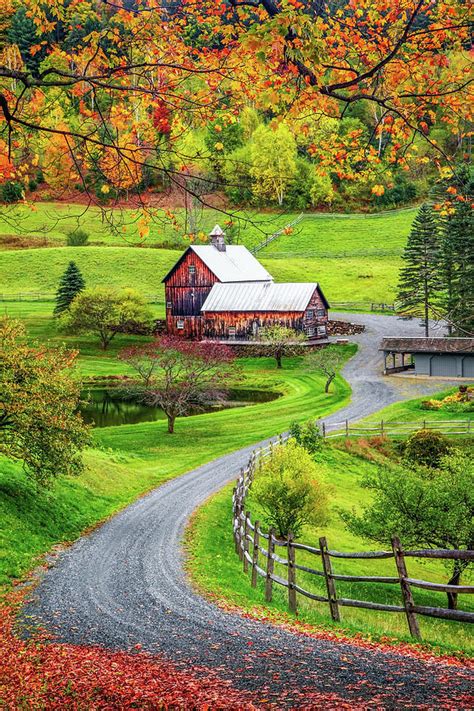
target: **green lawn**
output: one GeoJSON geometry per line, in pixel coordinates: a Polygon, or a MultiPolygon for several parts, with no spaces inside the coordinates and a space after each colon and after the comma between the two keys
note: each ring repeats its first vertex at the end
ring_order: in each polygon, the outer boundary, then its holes
{"type": "MultiPolygon", "coordinates": [[[[293,420],[305,420],[323,415],[343,405],[349,399],[350,390],[346,382],[338,377],[333,394],[324,394],[323,379],[309,374],[301,368],[301,358],[284,360],[284,368],[278,371],[272,359],[241,359],[245,386],[281,392],[283,396],[271,402],[179,419],[175,435],[167,435],[165,421],[108,428],[94,431],[95,447],[86,454],[87,472],[79,478],[60,477],[50,492],[37,491],[23,474],[20,466],[0,457],[0,518],[2,522],[0,572],[0,581],[5,583],[25,573],[32,565],[35,558],[50,549],[55,543],[72,540],[89,527],[108,516],[150,489],[171,478],[224,454],[284,431],[293,420]]],[[[350,345],[346,350],[348,356],[355,351],[350,345]]]]}
{"type": "MultiPolygon", "coordinates": [[[[95,247],[81,247],[30,249],[1,252],[0,267],[0,295],[37,292],[49,294],[55,292],[60,277],[65,270],[70,260],[76,261],[88,285],[108,285],[120,287],[132,287],[145,295],[154,297],[159,303],[164,304],[164,290],[161,281],[182,253],[175,250],[141,248],[95,247]]],[[[394,299],[398,270],[398,259],[394,257],[368,259],[363,257],[311,259],[296,258],[278,259],[267,258],[262,255],[261,261],[277,281],[316,281],[320,283],[329,301],[366,301],[388,302],[394,299]]]]}
{"type": "Polygon", "coordinates": [[[296,255],[312,257],[325,256],[371,256],[375,254],[392,255],[400,255],[404,246],[417,210],[413,209],[394,211],[390,214],[356,215],[337,215],[309,214],[298,224],[294,228],[290,235],[283,234],[263,249],[259,254],[267,258],[276,257],[285,258],[296,255]]]}
{"type": "MultiPolygon", "coordinates": [[[[229,486],[210,499],[195,515],[187,535],[188,565],[192,578],[199,588],[215,597],[247,609],[258,608],[263,616],[269,612],[289,615],[285,588],[274,584],[274,598],[271,604],[264,603],[264,584],[260,577],[256,590],[250,586],[250,577],[242,572],[242,566],[235,552],[232,534],[231,486],[229,486]]],[[[338,508],[359,510],[368,497],[368,492],[360,486],[361,475],[371,471],[375,464],[342,449],[327,447],[323,455],[318,456],[320,476],[331,486],[331,517],[329,525],[317,530],[307,526],[299,539],[318,548],[319,536],[326,535],[330,549],[343,551],[375,550],[377,545],[363,540],[347,532],[337,513],[338,508]]],[[[342,623],[336,624],[331,621],[327,604],[319,603],[298,595],[298,619],[318,627],[342,630],[352,634],[361,633],[372,638],[389,637],[410,641],[405,615],[396,613],[386,613],[345,607],[341,609],[342,623]]],[[[470,653],[474,653],[474,642],[469,625],[419,617],[423,639],[445,651],[463,650],[470,653]]],[[[398,585],[352,583],[336,581],[338,596],[401,605],[401,598],[398,585]]],[[[377,561],[333,559],[333,571],[339,574],[396,576],[395,564],[391,559],[377,561]]],[[[446,583],[447,571],[439,561],[420,561],[407,559],[410,577],[446,583]]],[[[322,595],[326,595],[324,579],[297,570],[297,582],[301,587],[322,595]]],[[[445,594],[414,590],[415,599],[419,604],[447,606],[445,594]]],[[[321,570],[320,558],[297,550],[297,563],[321,570]]],[[[265,518],[250,495],[248,503],[254,521],[265,518]]],[[[467,595],[461,597],[460,608],[474,610],[474,600],[467,595]]],[[[286,579],[286,567],[276,564],[275,572],[286,579]]]]}
{"type": "MultiPolygon", "coordinates": [[[[285,255],[297,253],[325,254],[329,252],[341,255],[353,252],[360,255],[361,251],[368,253],[382,250],[399,252],[405,241],[416,212],[414,208],[373,215],[356,214],[340,215],[326,215],[322,213],[310,213],[295,227],[290,235],[282,235],[263,250],[267,257],[273,254],[285,255]]],[[[44,245],[45,241],[50,243],[65,244],[67,234],[79,227],[87,231],[91,243],[112,246],[134,246],[140,243],[137,222],[140,216],[138,211],[130,209],[104,209],[50,202],[38,202],[32,205],[20,205],[4,206],[0,218],[0,239],[5,236],[17,236],[28,237],[33,244],[44,245]]],[[[203,209],[199,228],[207,234],[217,221],[222,224],[232,216],[238,229],[237,240],[249,247],[257,245],[270,235],[294,221],[299,212],[282,213],[258,211],[254,209],[243,210],[230,208],[228,214],[215,209],[203,209]]],[[[178,243],[185,231],[185,212],[181,207],[172,211],[177,224],[173,224],[162,209],[150,209],[150,233],[145,242],[147,246],[173,241],[178,243]]]]}
{"type": "Polygon", "coordinates": [[[398,402],[387,407],[360,421],[363,424],[380,423],[381,419],[388,424],[391,422],[422,421],[430,422],[456,420],[470,420],[474,422],[474,412],[452,412],[444,409],[440,410],[426,410],[421,407],[423,401],[431,399],[441,400],[448,395],[457,391],[458,387],[452,387],[446,389],[431,396],[426,396],[414,399],[398,402]]]}

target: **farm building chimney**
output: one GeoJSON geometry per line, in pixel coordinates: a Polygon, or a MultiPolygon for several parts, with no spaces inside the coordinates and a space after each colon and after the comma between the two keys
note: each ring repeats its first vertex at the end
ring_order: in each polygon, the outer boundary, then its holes
{"type": "Polygon", "coordinates": [[[209,235],[211,240],[211,244],[220,252],[226,252],[225,234],[221,227],[217,223],[209,235]]]}

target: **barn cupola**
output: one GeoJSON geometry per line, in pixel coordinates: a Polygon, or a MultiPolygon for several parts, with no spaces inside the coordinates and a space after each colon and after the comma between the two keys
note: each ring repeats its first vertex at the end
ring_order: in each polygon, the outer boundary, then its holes
{"type": "Polygon", "coordinates": [[[211,243],[218,251],[222,252],[226,252],[225,234],[221,227],[217,223],[209,235],[211,243]]]}

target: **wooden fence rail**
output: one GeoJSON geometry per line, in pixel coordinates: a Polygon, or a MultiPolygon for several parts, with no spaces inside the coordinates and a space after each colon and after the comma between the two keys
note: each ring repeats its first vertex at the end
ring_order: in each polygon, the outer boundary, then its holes
{"type": "Polygon", "coordinates": [[[381,422],[367,425],[362,425],[358,423],[351,423],[347,420],[335,423],[327,424],[323,422],[321,425],[321,433],[325,439],[329,439],[337,437],[363,437],[407,435],[422,429],[428,429],[438,431],[448,435],[474,435],[474,424],[472,419],[464,419],[460,420],[433,420],[394,422],[386,422],[382,420],[381,422]]]}
{"type": "Polygon", "coordinates": [[[474,561],[474,550],[425,549],[421,550],[404,550],[398,537],[392,537],[391,550],[374,551],[344,552],[330,549],[326,537],[320,537],[318,547],[295,541],[291,533],[286,539],[279,539],[272,528],[267,533],[261,528],[259,520],[252,523],[250,512],[245,509],[245,501],[256,472],[265,458],[271,456],[274,447],[283,445],[289,437],[284,434],[275,442],[251,455],[247,467],[241,470],[233,492],[233,532],[236,551],[239,555],[246,573],[250,570],[252,587],[256,587],[259,576],[265,580],[265,600],[270,603],[273,593],[273,585],[277,584],[287,590],[288,605],[291,612],[297,612],[299,595],[317,602],[328,604],[331,617],[335,622],[340,620],[340,607],[347,607],[405,614],[410,633],[416,639],[421,639],[417,615],[474,624],[474,612],[415,604],[412,588],[448,593],[474,594],[474,585],[449,585],[411,578],[407,568],[407,558],[417,558],[474,561]],[[395,585],[401,590],[401,604],[397,605],[343,597],[338,594],[337,584],[339,582],[395,585]],[[333,559],[393,559],[395,564],[394,575],[344,575],[336,573],[333,566],[333,559]],[[326,594],[318,594],[304,588],[298,581],[298,571],[325,579],[326,594]],[[320,562],[320,567],[304,565],[297,560],[297,551],[303,551],[312,555],[320,562]],[[287,570],[284,576],[275,573],[275,563],[287,570]]]}

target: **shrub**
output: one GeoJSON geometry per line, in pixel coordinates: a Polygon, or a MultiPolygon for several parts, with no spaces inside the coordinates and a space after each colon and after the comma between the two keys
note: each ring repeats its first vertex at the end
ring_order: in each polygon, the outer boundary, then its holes
{"type": "Polygon", "coordinates": [[[89,234],[85,231],[81,229],[77,229],[72,232],[68,233],[66,237],[68,247],[69,246],[83,246],[87,245],[89,238],[89,234]]]}
{"type": "Polygon", "coordinates": [[[403,447],[403,452],[406,459],[413,464],[424,465],[435,469],[439,466],[441,458],[445,456],[449,453],[451,449],[448,438],[439,432],[428,430],[419,430],[410,436],[403,447]]]}
{"type": "Polygon", "coordinates": [[[328,498],[326,487],[317,479],[318,469],[310,454],[294,440],[290,440],[287,445],[276,447],[268,460],[264,462],[256,474],[252,488],[252,497],[263,510],[266,523],[275,528],[280,537],[285,537],[291,532],[297,537],[305,524],[322,525],[327,521],[327,506],[328,498]]]}
{"type": "Polygon", "coordinates": [[[30,179],[29,182],[28,187],[31,192],[33,192],[37,190],[38,184],[36,180],[32,179],[30,179]]]}
{"type": "Polygon", "coordinates": [[[323,439],[318,426],[314,421],[310,420],[303,426],[296,422],[291,423],[289,432],[292,438],[310,454],[314,454],[322,449],[323,443],[323,439]]]}
{"type": "Polygon", "coordinates": [[[23,186],[19,183],[15,181],[6,181],[1,187],[1,197],[4,203],[14,203],[19,201],[23,199],[23,186]]]}

